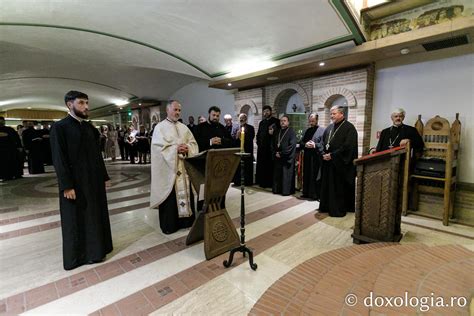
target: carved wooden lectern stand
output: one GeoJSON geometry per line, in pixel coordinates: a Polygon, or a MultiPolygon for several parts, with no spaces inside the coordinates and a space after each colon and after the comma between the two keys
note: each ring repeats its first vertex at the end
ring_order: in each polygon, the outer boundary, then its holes
{"type": "Polygon", "coordinates": [[[205,256],[207,260],[226,252],[239,245],[239,238],[235,228],[224,206],[224,201],[227,190],[239,164],[239,157],[234,154],[240,150],[237,148],[229,149],[212,149],[185,160],[185,167],[189,175],[192,184],[198,194],[199,198],[204,197],[204,203],[201,211],[197,208],[196,219],[186,239],[186,246],[204,239],[204,244],[205,256]]]}
{"type": "Polygon", "coordinates": [[[356,208],[354,232],[352,235],[354,243],[387,242],[397,242],[401,240],[402,236],[400,229],[402,209],[406,209],[408,197],[408,183],[409,159],[403,159],[410,150],[409,146],[405,147],[397,147],[392,149],[362,157],[353,162],[357,167],[357,183],[356,208]]]}

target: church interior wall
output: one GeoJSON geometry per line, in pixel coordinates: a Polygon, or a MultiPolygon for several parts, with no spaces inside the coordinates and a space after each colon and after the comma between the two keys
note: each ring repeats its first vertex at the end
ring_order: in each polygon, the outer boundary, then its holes
{"type": "MultiPolygon", "coordinates": [[[[278,117],[287,111],[287,103],[281,104],[282,95],[285,95],[286,91],[294,91],[301,96],[307,114],[314,112],[318,113],[320,125],[324,127],[330,125],[329,110],[331,104],[326,101],[335,96],[341,95],[347,98],[349,102],[349,114],[348,118],[355,126],[359,134],[359,155],[361,155],[369,150],[370,134],[370,125],[372,112],[373,76],[373,67],[369,66],[361,69],[346,71],[319,77],[308,78],[285,83],[269,85],[262,88],[240,91],[235,92],[236,113],[241,105],[256,101],[260,105],[258,109],[260,113],[263,106],[268,105],[272,107],[276,117],[278,117]]],[[[260,117],[254,121],[254,125],[257,131],[260,117]]]]}
{"type": "Polygon", "coordinates": [[[474,127],[474,54],[387,68],[377,68],[374,93],[374,105],[371,132],[371,146],[375,146],[377,142],[377,133],[391,124],[390,113],[393,108],[400,107],[405,109],[406,113],[405,123],[413,126],[417,119],[418,114],[421,114],[424,123],[431,118],[438,115],[447,119],[451,124],[454,120],[456,113],[460,113],[460,120],[462,125],[458,177],[459,182],[470,184],[474,183],[474,127]]]}
{"type": "Polygon", "coordinates": [[[174,92],[170,99],[174,99],[180,101],[182,105],[182,112],[181,116],[186,124],[188,123],[188,117],[193,115],[197,124],[198,115],[202,115],[208,118],[208,109],[212,106],[218,106],[221,110],[221,123],[223,123],[223,116],[228,113],[233,115],[236,122],[237,120],[234,111],[234,96],[232,91],[217,89],[208,87],[208,82],[200,80],[193,83],[189,84],[174,92]]]}
{"type": "Polygon", "coordinates": [[[338,96],[346,97],[348,110],[348,119],[356,127],[358,134],[358,145],[359,156],[366,154],[369,148],[370,132],[370,125],[372,113],[372,104],[374,72],[373,66],[369,66],[364,68],[322,76],[313,79],[312,102],[312,110],[318,113],[320,125],[327,126],[330,124],[330,115],[329,110],[332,105],[332,101],[338,96]]]}

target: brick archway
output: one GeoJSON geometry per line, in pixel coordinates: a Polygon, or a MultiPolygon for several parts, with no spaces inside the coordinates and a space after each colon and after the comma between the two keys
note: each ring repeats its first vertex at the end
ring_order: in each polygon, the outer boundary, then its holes
{"type": "Polygon", "coordinates": [[[242,112],[243,108],[247,106],[252,112],[254,116],[258,116],[259,113],[258,108],[256,104],[253,100],[243,100],[241,101],[236,101],[234,104],[234,110],[236,114],[237,115],[241,113],[245,113],[246,112],[242,112]]]}
{"type": "Polygon", "coordinates": [[[240,106],[240,109],[236,109],[236,114],[237,116],[242,113],[246,114],[247,116],[247,123],[251,125],[255,125],[255,117],[256,119],[258,113],[258,109],[256,105],[253,101],[249,101],[251,102],[243,102],[243,104],[244,105],[240,106]]]}
{"type": "Polygon", "coordinates": [[[310,102],[308,94],[303,87],[297,84],[292,83],[288,83],[274,88],[272,95],[269,103],[278,114],[282,113],[282,106],[286,107],[288,101],[291,96],[297,93],[301,96],[303,100],[303,104],[306,112],[310,111],[310,102]]]}
{"type": "Polygon", "coordinates": [[[316,104],[317,109],[323,109],[329,107],[332,103],[337,97],[341,96],[345,97],[348,103],[349,108],[357,106],[357,102],[353,92],[345,88],[341,87],[336,87],[328,89],[322,96],[321,96],[319,100],[316,104]]]}

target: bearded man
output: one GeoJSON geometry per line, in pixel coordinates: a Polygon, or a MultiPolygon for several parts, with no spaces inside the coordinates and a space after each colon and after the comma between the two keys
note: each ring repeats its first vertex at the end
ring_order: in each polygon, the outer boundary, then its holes
{"type": "Polygon", "coordinates": [[[97,263],[103,261],[106,255],[111,252],[113,248],[106,193],[106,186],[109,186],[109,179],[101,154],[99,139],[99,134],[94,126],[87,122],[88,114],[88,95],[78,91],[69,91],[65,96],[65,101],[70,113],[63,119],[53,124],[50,135],[53,163],[58,179],[62,236],[63,240],[63,263],[64,269],[69,270],[85,264],[97,263]]]}
{"type": "Polygon", "coordinates": [[[181,114],[181,104],[177,101],[173,100],[168,103],[166,108],[167,118],[156,125],[152,137],[151,152],[152,174],[150,206],[154,208],[158,207],[159,211],[160,228],[164,234],[170,234],[175,232],[180,229],[191,227],[195,219],[194,206],[194,201],[190,181],[186,170],[184,166],[184,158],[191,157],[198,153],[198,146],[192,133],[185,124],[178,121],[181,114]]]}

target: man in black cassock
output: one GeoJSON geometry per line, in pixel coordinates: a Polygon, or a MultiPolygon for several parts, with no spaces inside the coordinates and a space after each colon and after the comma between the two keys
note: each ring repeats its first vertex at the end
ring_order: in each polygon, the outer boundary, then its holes
{"type": "MultiPolygon", "coordinates": [[[[239,116],[240,127],[235,139],[234,147],[240,147],[240,139],[242,128],[244,129],[244,152],[250,154],[250,156],[244,158],[244,182],[245,186],[249,186],[253,185],[253,164],[254,158],[253,151],[254,147],[253,145],[253,141],[255,137],[255,131],[252,125],[247,124],[247,115],[242,112],[239,116]]],[[[240,164],[233,179],[234,185],[241,186],[241,175],[240,164]]]]}
{"type": "Polygon", "coordinates": [[[274,169],[273,174],[274,174],[272,190],[273,194],[280,194],[284,196],[290,195],[295,193],[295,165],[296,143],[297,145],[296,135],[293,129],[289,125],[289,117],[285,115],[280,118],[280,124],[281,128],[274,134],[272,146],[272,154],[274,161],[274,169]]]}
{"type": "Polygon", "coordinates": [[[188,127],[194,136],[195,132],[195,131],[197,127],[198,126],[194,124],[194,120],[195,121],[193,116],[189,116],[188,118],[188,122],[187,127],[188,127]]]}
{"type": "Polygon", "coordinates": [[[303,149],[303,184],[302,197],[314,200],[319,200],[320,196],[321,182],[321,174],[320,169],[323,151],[322,137],[324,132],[324,128],[318,126],[318,115],[313,113],[309,117],[308,121],[310,127],[305,132],[300,144],[303,149]]]}
{"type": "Polygon", "coordinates": [[[209,115],[207,122],[201,123],[196,127],[195,138],[198,144],[200,152],[210,149],[227,148],[232,147],[233,143],[230,135],[227,131],[225,127],[219,122],[221,112],[220,108],[216,106],[211,106],[208,111],[209,115]]]}
{"type": "Polygon", "coordinates": [[[272,147],[272,139],[274,134],[270,134],[270,129],[273,133],[277,133],[280,127],[280,123],[278,119],[272,116],[272,108],[269,106],[264,106],[262,110],[263,116],[263,120],[259,124],[256,138],[257,146],[257,155],[256,178],[256,182],[260,187],[265,188],[272,187],[273,179],[273,162],[271,145],[272,147]]]}
{"type": "Polygon", "coordinates": [[[70,270],[82,265],[100,262],[104,260],[105,256],[112,251],[113,247],[106,195],[106,186],[109,186],[109,179],[101,154],[98,136],[94,126],[85,120],[88,116],[88,96],[82,92],[70,91],[65,96],[65,102],[70,111],[67,117],[55,123],[52,127],[50,137],[54,165],[58,179],[62,235],[63,239],[63,265],[65,270],[70,270]]]}
{"type": "Polygon", "coordinates": [[[47,123],[43,125],[42,129],[38,130],[38,131],[42,138],[42,142],[41,147],[43,163],[47,165],[52,165],[52,157],[50,143],[50,131],[49,126],[47,123]]]}
{"type": "Polygon", "coordinates": [[[405,111],[400,108],[394,110],[391,114],[391,118],[393,125],[383,130],[382,130],[376,149],[377,152],[393,148],[393,147],[404,146],[409,140],[412,149],[415,154],[422,153],[424,147],[424,143],[422,138],[418,132],[414,127],[408,125],[402,124],[405,117],[405,111]]]}
{"type": "Polygon", "coordinates": [[[319,212],[324,213],[328,212],[331,217],[344,217],[347,212],[354,212],[355,208],[355,185],[356,169],[352,161],[358,157],[358,135],[354,125],[345,118],[342,106],[333,106],[330,111],[331,120],[334,122],[326,128],[323,137],[324,151],[322,165],[322,172],[321,191],[319,212]]]}
{"type": "Polygon", "coordinates": [[[23,131],[22,136],[24,147],[26,152],[28,156],[28,169],[30,174],[39,174],[45,172],[44,167],[43,158],[42,143],[43,141],[41,132],[35,129],[33,121],[27,121],[27,128],[23,131]]]}
{"type": "MultiPolygon", "coordinates": [[[[196,127],[196,131],[194,136],[199,148],[199,152],[211,149],[230,148],[234,145],[231,135],[227,132],[226,128],[219,121],[221,112],[220,108],[216,106],[213,106],[208,109],[209,116],[207,121],[201,123],[196,127]]],[[[202,210],[203,206],[203,200],[197,202],[197,210],[202,210]]],[[[221,203],[221,208],[225,208],[225,199],[223,199],[221,203]]]]}
{"type": "Polygon", "coordinates": [[[22,141],[22,134],[24,129],[23,125],[19,124],[21,125],[17,125],[16,135],[14,136],[17,140],[17,165],[16,178],[22,178],[24,174],[24,170],[25,154],[22,141]]]}
{"type": "Polygon", "coordinates": [[[5,121],[4,117],[0,116],[0,180],[9,180],[20,177],[22,176],[18,174],[18,162],[19,156],[18,154],[22,147],[21,142],[17,133],[14,129],[5,125],[5,121]]]}

